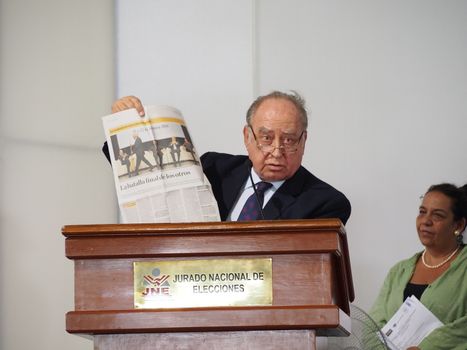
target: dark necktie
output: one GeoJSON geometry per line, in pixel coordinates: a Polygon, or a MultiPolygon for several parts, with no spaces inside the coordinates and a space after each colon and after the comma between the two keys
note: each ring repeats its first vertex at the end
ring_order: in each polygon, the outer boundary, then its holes
{"type": "Polygon", "coordinates": [[[251,221],[261,219],[261,214],[260,216],[262,206],[264,201],[264,194],[266,190],[270,188],[273,184],[266,182],[260,182],[256,184],[257,199],[255,192],[246,200],[245,204],[240,213],[237,221],[251,221]],[[261,205],[259,207],[258,201],[261,205]]]}

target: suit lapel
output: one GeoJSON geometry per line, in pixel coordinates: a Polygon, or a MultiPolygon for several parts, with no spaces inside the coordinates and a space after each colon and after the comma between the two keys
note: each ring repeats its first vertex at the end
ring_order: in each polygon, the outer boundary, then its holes
{"type": "Polygon", "coordinates": [[[296,198],[301,192],[304,186],[305,176],[303,176],[303,169],[304,168],[300,167],[293,177],[285,181],[281,187],[277,190],[268,202],[265,207],[263,212],[266,220],[270,220],[279,219],[283,218],[283,214],[286,209],[295,202],[296,198]]]}
{"type": "Polygon", "coordinates": [[[221,214],[223,220],[225,220],[230,212],[248,176],[248,167],[245,161],[239,166],[235,168],[227,175],[222,183],[223,204],[226,211],[225,213],[221,214]]]}

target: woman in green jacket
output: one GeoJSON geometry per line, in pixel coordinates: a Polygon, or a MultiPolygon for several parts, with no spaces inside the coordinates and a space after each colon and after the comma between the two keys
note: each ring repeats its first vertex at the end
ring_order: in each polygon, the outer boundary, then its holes
{"type": "Polygon", "coordinates": [[[467,184],[459,188],[451,184],[439,184],[430,187],[423,198],[416,221],[416,226],[419,238],[425,249],[406,260],[401,261],[393,267],[388,274],[370,313],[381,329],[395,313],[407,297],[414,295],[444,324],[427,335],[420,344],[409,347],[408,350],[467,350],[467,251],[462,239],[462,233],[465,229],[467,220],[467,184]]]}

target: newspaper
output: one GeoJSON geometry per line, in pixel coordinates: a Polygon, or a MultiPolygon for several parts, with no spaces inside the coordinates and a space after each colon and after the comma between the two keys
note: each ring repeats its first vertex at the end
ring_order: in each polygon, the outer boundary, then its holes
{"type": "Polygon", "coordinates": [[[177,109],[167,106],[145,106],[145,116],[141,117],[134,108],[102,117],[106,138],[108,144],[122,223],[183,222],[195,222],[220,221],[218,207],[209,182],[204,174],[195,148],[182,115],[177,109]]]}
{"type": "Polygon", "coordinates": [[[436,328],[440,327],[444,324],[429,310],[413,295],[407,298],[398,310],[382,329],[382,332],[390,349],[393,350],[404,350],[412,346],[418,346],[423,339],[436,328]]]}

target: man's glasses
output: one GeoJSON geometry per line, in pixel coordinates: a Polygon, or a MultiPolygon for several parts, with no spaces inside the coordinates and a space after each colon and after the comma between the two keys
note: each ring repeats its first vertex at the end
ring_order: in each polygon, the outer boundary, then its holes
{"type": "Polygon", "coordinates": [[[277,148],[282,153],[293,153],[297,152],[300,143],[304,133],[304,129],[301,133],[299,137],[288,136],[281,140],[281,145],[277,147],[273,145],[274,138],[269,135],[265,134],[266,135],[260,135],[260,138],[257,137],[251,125],[248,126],[252,133],[256,143],[257,148],[262,151],[266,153],[273,153],[277,148]]]}

